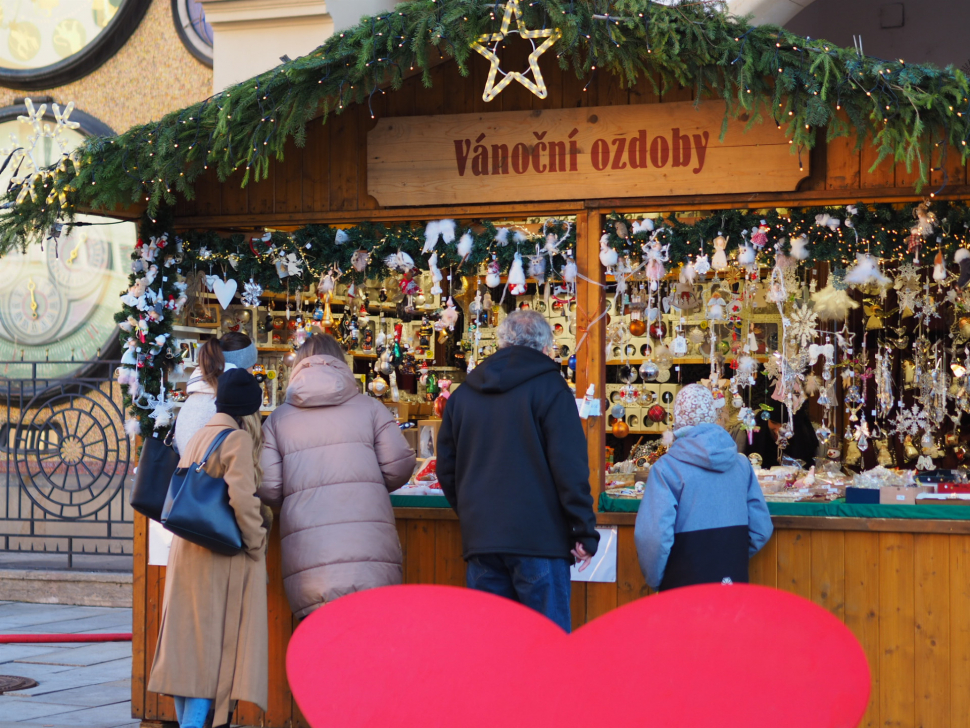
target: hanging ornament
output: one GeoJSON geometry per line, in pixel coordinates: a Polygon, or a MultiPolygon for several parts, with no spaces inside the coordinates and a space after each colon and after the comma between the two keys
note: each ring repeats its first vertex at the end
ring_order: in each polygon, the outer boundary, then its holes
{"type": "Polygon", "coordinates": [[[844,280],[846,284],[859,287],[872,285],[881,288],[888,287],[890,280],[880,271],[879,261],[874,257],[866,253],[858,253],[855,264],[846,274],[844,280]]]}
{"type": "Polygon", "coordinates": [[[249,282],[244,285],[244,291],[241,300],[244,305],[252,307],[258,307],[261,301],[260,298],[263,293],[263,288],[252,279],[254,278],[250,278],[249,282]]]}
{"type": "Polygon", "coordinates": [[[703,276],[707,274],[711,269],[711,265],[706,254],[702,254],[697,257],[693,265],[694,270],[698,275],[703,276]]]}
{"type": "Polygon", "coordinates": [[[490,67],[482,99],[489,103],[513,81],[517,81],[538,97],[542,99],[547,98],[548,92],[538,62],[539,57],[552,47],[560,39],[562,34],[558,29],[546,28],[539,30],[528,30],[522,19],[518,0],[508,0],[505,5],[503,17],[499,33],[483,34],[470,46],[489,61],[490,67]],[[532,47],[532,51],[529,56],[529,69],[533,75],[531,79],[524,73],[514,71],[505,73],[501,68],[499,56],[497,52],[499,44],[504,42],[509,33],[517,34],[520,38],[528,40],[532,47]],[[515,30],[510,29],[513,14],[517,25],[515,30]],[[545,39],[537,48],[535,43],[536,39],[545,39]],[[496,79],[500,74],[502,78],[496,84],[496,79]]]}
{"type": "Polygon", "coordinates": [[[647,416],[652,422],[659,423],[664,422],[667,417],[667,411],[661,404],[656,404],[648,409],[647,416]]]}
{"type": "Polygon", "coordinates": [[[934,281],[941,283],[945,281],[947,277],[947,272],[944,264],[944,260],[942,251],[938,251],[935,257],[934,262],[933,274],[932,275],[934,281]]]}
{"type": "Polygon", "coordinates": [[[618,252],[609,246],[609,234],[605,233],[601,236],[600,243],[600,249],[599,258],[601,263],[605,268],[610,269],[616,265],[618,258],[618,252]]]}
{"type": "Polygon", "coordinates": [[[841,321],[845,319],[849,311],[859,308],[859,304],[853,300],[848,293],[844,270],[837,268],[832,268],[826,286],[812,295],[812,299],[815,311],[820,321],[841,321]]]}
{"type": "Polygon", "coordinates": [[[497,258],[497,256],[493,255],[492,260],[489,262],[485,282],[489,288],[498,288],[501,284],[500,268],[497,258]]]}
{"type": "Polygon", "coordinates": [[[437,261],[438,259],[436,251],[428,258],[428,265],[432,280],[432,286],[430,290],[430,295],[441,295],[443,291],[439,283],[443,280],[443,275],[438,267],[437,261]]]}
{"type": "Polygon", "coordinates": [[[516,252],[508,275],[508,289],[510,294],[514,296],[520,296],[525,294],[527,289],[525,273],[523,268],[522,257],[520,253],[516,252]]]}
{"type": "Polygon", "coordinates": [[[719,272],[727,269],[728,263],[725,251],[729,239],[719,232],[718,236],[715,237],[712,243],[715,250],[714,255],[711,261],[711,265],[714,270],[719,272]]]}
{"type": "Polygon", "coordinates": [[[645,273],[647,279],[651,282],[650,287],[652,291],[656,291],[659,286],[659,281],[663,280],[666,274],[666,269],[664,265],[668,258],[667,250],[669,246],[662,246],[658,240],[654,239],[649,244],[645,250],[647,262],[645,273]]]}
{"type": "Polygon", "coordinates": [[[629,426],[622,419],[616,419],[613,423],[611,429],[613,436],[619,439],[622,439],[628,436],[630,432],[629,426]]]}
{"type": "Polygon", "coordinates": [[[223,279],[215,279],[212,284],[212,289],[221,307],[226,310],[232,302],[236,292],[238,285],[236,281],[232,279],[225,280],[223,279]]]}
{"type": "Polygon", "coordinates": [[[642,379],[647,382],[655,381],[660,371],[657,363],[651,360],[647,360],[642,363],[639,370],[639,373],[642,379]]]}
{"type": "Polygon", "coordinates": [[[970,280],[970,250],[963,248],[959,248],[954,255],[954,261],[960,266],[960,273],[957,282],[958,288],[965,288],[970,280]]]}
{"type": "Polygon", "coordinates": [[[810,251],[808,250],[809,240],[805,234],[790,238],[790,256],[797,260],[806,260],[809,256],[810,251]]]}

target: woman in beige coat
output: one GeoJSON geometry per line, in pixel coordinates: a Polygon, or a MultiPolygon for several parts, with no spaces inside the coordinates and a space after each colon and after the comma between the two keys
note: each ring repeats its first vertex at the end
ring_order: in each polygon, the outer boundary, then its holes
{"type": "Polygon", "coordinates": [[[205,473],[226,481],[230,503],[243,536],[244,550],[235,556],[224,556],[175,536],[170,550],[158,643],[148,687],[150,691],[174,696],[181,728],[202,728],[214,702],[213,725],[220,726],[228,722],[230,700],[245,700],[266,709],[268,686],[268,626],[265,555],[268,531],[256,493],[261,435],[258,410],[262,400],[262,391],[252,374],[236,368],[219,376],[216,400],[217,414],[193,436],[180,459],[179,468],[199,463],[217,435],[227,429],[234,430],[206,462],[205,473]]]}
{"type": "Polygon", "coordinates": [[[262,458],[263,480],[258,494],[269,505],[282,507],[280,518],[284,586],[292,610],[299,619],[342,595],[371,588],[402,583],[402,554],[388,493],[408,481],[416,459],[386,407],[375,399],[362,395],[335,339],[325,333],[312,336],[299,351],[287,390],[286,403],[276,409],[263,425],[264,447],[262,458]]]}

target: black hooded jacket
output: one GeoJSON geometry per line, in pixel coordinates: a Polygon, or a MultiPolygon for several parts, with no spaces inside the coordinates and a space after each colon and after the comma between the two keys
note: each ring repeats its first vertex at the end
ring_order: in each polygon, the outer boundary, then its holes
{"type": "Polygon", "coordinates": [[[474,369],[450,398],[445,409],[437,443],[437,474],[444,494],[459,516],[465,560],[475,555],[498,554],[571,559],[570,551],[578,540],[591,555],[595,552],[598,542],[590,488],[587,446],[574,396],[561,375],[558,365],[542,353],[527,347],[513,346],[501,349],[474,369]]]}

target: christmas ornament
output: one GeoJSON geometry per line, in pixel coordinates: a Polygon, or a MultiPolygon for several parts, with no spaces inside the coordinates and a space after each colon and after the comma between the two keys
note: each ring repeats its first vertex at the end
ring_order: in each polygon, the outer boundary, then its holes
{"type": "Polygon", "coordinates": [[[520,253],[516,252],[508,275],[508,289],[510,294],[514,296],[524,295],[527,289],[526,280],[522,260],[520,253]]]}
{"type": "Polygon", "coordinates": [[[346,231],[342,229],[338,229],[335,234],[335,244],[340,245],[344,244],[350,240],[350,236],[346,231]]]}
{"type": "Polygon", "coordinates": [[[655,381],[659,373],[659,367],[654,361],[648,360],[641,364],[639,371],[641,378],[645,381],[655,381]]]}
{"type": "Polygon", "coordinates": [[[375,397],[380,398],[386,394],[388,390],[388,385],[386,380],[379,374],[368,384],[368,389],[375,397]]]}
{"type": "Polygon", "coordinates": [[[212,283],[212,289],[219,303],[224,310],[228,309],[235,295],[238,285],[236,281],[232,279],[225,280],[217,279],[212,283]]]}
{"type": "Polygon", "coordinates": [[[809,252],[808,248],[809,242],[808,237],[804,235],[801,235],[790,239],[790,255],[797,260],[806,260],[809,256],[809,252]]]}
{"type": "Polygon", "coordinates": [[[652,422],[658,423],[665,422],[667,415],[667,410],[661,405],[657,404],[649,408],[647,415],[652,422]]]}
{"type": "Polygon", "coordinates": [[[635,319],[630,321],[629,327],[630,336],[639,337],[643,336],[647,328],[646,322],[641,319],[635,319]]]}
{"type": "Polygon", "coordinates": [[[693,266],[696,273],[701,276],[706,275],[712,268],[707,255],[703,254],[697,257],[693,266]]]}
{"type": "Polygon", "coordinates": [[[481,35],[476,42],[472,43],[472,48],[490,62],[490,68],[482,98],[487,102],[491,101],[514,80],[518,82],[541,99],[547,98],[548,92],[538,62],[539,57],[553,46],[562,37],[559,29],[528,30],[522,20],[518,0],[508,0],[505,5],[500,31],[496,33],[481,35]],[[502,71],[497,50],[499,46],[511,32],[529,41],[533,49],[529,56],[529,69],[532,73],[532,80],[523,73],[502,71]],[[511,20],[514,14],[516,22],[516,30],[510,30],[511,20]],[[534,41],[538,39],[545,39],[537,48],[534,41]],[[503,78],[496,84],[496,78],[500,73],[503,78]],[[485,46],[491,44],[491,49],[485,46]]]}
{"type": "Polygon", "coordinates": [[[500,268],[496,256],[493,255],[492,259],[489,263],[485,283],[490,288],[496,288],[501,285],[500,268]]]}
{"type": "Polygon", "coordinates": [[[721,232],[715,237],[712,243],[715,250],[714,256],[711,261],[712,268],[716,271],[722,271],[728,268],[728,263],[725,251],[728,240],[721,232]]]}
{"type": "Polygon", "coordinates": [[[866,253],[858,253],[855,264],[846,274],[844,280],[846,284],[859,287],[866,286],[887,287],[891,281],[880,271],[879,261],[874,257],[866,253]]]}
{"type": "Polygon", "coordinates": [[[851,299],[847,291],[844,271],[834,267],[830,273],[826,287],[811,295],[815,311],[820,321],[841,321],[845,319],[849,311],[859,308],[859,304],[851,299]]]}
{"type": "Polygon", "coordinates": [[[241,300],[244,305],[252,307],[258,307],[260,303],[260,298],[263,293],[263,288],[251,278],[244,286],[244,291],[241,297],[241,300]]]}
{"type": "Polygon", "coordinates": [[[613,268],[616,264],[618,259],[618,255],[617,251],[609,247],[609,234],[605,233],[601,236],[600,245],[600,249],[599,258],[602,265],[608,269],[613,268]]]}
{"type": "Polygon", "coordinates": [[[960,266],[960,273],[957,282],[958,288],[965,288],[970,280],[970,250],[963,248],[959,248],[954,255],[954,261],[960,266]]]}
{"type": "Polygon", "coordinates": [[[618,419],[613,422],[611,430],[612,434],[619,439],[622,439],[628,436],[630,432],[630,427],[622,420],[618,419]]]}

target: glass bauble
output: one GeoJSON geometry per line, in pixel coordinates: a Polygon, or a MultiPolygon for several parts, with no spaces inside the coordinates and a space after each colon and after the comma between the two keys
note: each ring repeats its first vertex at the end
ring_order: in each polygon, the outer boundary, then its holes
{"type": "Polygon", "coordinates": [[[626,384],[631,384],[637,380],[637,370],[629,364],[625,364],[620,367],[618,376],[619,376],[620,381],[626,384]]]}
{"type": "Polygon", "coordinates": [[[622,420],[617,419],[612,426],[612,434],[619,439],[623,439],[629,435],[630,429],[628,425],[622,420]]]}
{"type": "Polygon", "coordinates": [[[658,404],[651,406],[647,413],[648,418],[655,423],[660,423],[665,421],[667,416],[667,410],[661,405],[658,404]]]}
{"type": "Polygon", "coordinates": [[[640,337],[644,335],[647,327],[645,322],[641,319],[631,320],[629,327],[629,331],[632,336],[636,337],[640,337]]]}
{"type": "Polygon", "coordinates": [[[641,365],[639,371],[642,378],[646,381],[655,381],[659,372],[659,366],[653,361],[648,360],[641,365]]]}

